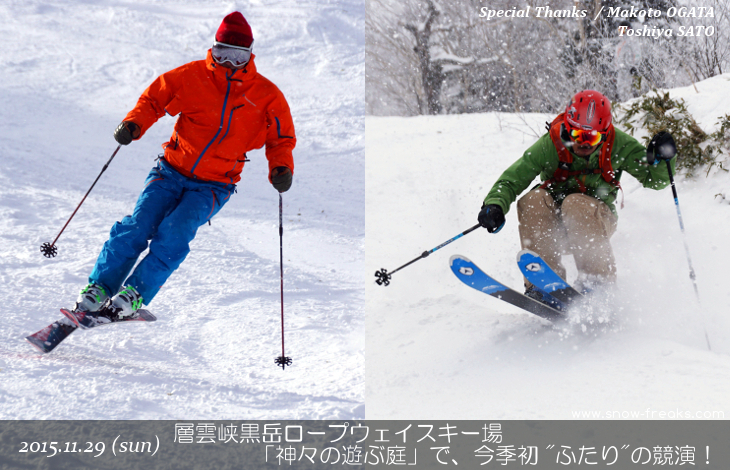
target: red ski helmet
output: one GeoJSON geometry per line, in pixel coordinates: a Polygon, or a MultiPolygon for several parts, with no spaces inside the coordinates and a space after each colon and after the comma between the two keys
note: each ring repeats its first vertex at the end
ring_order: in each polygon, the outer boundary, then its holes
{"type": "Polygon", "coordinates": [[[584,90],[572,97],[565,110],[564,121],[565,129],[573,141],[582,141],[597,145],[608,130],[612,122],[611,107],[610,100],[600,93],[594,90],[584,90]]]}

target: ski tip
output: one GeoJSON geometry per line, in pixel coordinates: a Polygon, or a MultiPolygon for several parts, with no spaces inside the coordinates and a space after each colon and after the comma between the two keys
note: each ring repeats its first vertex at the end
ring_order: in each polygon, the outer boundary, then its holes
{"type": "Polygon", "coordinates": [[[539,257],[539,255],[533,251],[528,249],[524,249],[520,251],[519,251],[517,255],[517,261],[519,262],[525,254],[531,255],[535,257],[539,257]]]}
{"type": "Polygon", "coordinates": [[[143,320],[148,322],[157,321],[157,317],[154,315],[149,311],[145,309],[141,309],[137,311],[139,315],[143,320]]]}
{"type": "Polygon", "coordinates": [[[84,328],[81,324],[78,318],[72,309],[61,308],[60,310],[63,315],[75,325],[73,326],[84,328]]]}
{"type": "Polygon", "coordinates": [[[451,256],[449,261],[449,265],[452,266],[454,262],[455,261],[460,260],[464,261],[468,263],[472,263],[472,261],[465,257],[466,256],[456,254],[451,256]]]}

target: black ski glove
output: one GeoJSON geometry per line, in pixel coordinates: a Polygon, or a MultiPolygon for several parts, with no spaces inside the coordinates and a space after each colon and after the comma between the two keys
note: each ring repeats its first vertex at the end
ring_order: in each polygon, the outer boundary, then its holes
{"type": "Polygon", "coordinates": [[[293,176],[290,169],[286,167],[276,167],[271,170],[270,178],[271,182],[275,189],[281,193],[285,192],[291,188],[293,176]]]}
{"type": "Polygon", "coordinates": [[[117,142],[122,145],[127,145],[140,136],[141,131],[138,125],[133,122],[129,121],[123,121],[116,129],[114,133],[114,137],[117,142]]]}
{"type": "Polygon", "coordinates": [[[500,206],[492,204],[489,205],[483,205],[478,216],[478,221],[482,227],[487,229],[489,233],[498,233],[505,224],[505,216],[500,206]]]}
{"type": "Polygon", "coordinates": [[[658,164],[659,160],[669,160],[675,156],[677,151],[675,142],[671,134],[666,131],[661,131],[654,136],[647,147],[647,162],[652,165],[658,164]]]}

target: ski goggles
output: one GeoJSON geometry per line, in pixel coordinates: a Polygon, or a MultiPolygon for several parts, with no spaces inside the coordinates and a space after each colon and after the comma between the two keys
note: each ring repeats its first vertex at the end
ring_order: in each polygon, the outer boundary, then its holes
{"type": "Polygon", "coordinates": [[[218,63],[222,65],[227,62],[236,68],[244,65],[250,60],[253,42],[252,42],[251,46],[247,47],[236,46],[218,42],[216,40],[212,48],[212,58],[218,63]]]}
{"type": "Polygon", "coordinates": [[[591,146],[596,146],[602,141],[604,137],[604,133],[599,132],[595,130],[591,130],[571,129],[569,133],[571,140],[579,144],[585,143],[591,146]]]}

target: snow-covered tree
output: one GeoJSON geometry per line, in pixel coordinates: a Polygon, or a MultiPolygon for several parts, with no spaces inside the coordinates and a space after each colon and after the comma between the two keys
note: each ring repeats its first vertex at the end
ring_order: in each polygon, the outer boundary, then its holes
{"type": "Polygon", "coordinates": [[[554,112],[560,110],[570,95],[582,89],[591,88],[601,91],[613,100],[622,101],[654,89],[680,86],[721,73],[730,64],[730,7],[726,0],[553,0],[548,6],[554,15],[536,14],[536,8],[546,6],[544,0],[368,0],[367,23],[367,54],[368,112],[372,114],[423,114],[497,111],[518,112],[554,112]],[[667,10],[688,1],[696,1],[707,7],[714,6],[714,17],[695,18],[667,17],[667,10]],[[521,17],[484,19],[479,13],[484,9],[517,11],[531,7],[530,14],[521,17]],[[679,26],[713,26],[713,34],[708,36],[678,37],[679,26]],[[653,37],[620,34],[621,26],[637,30],[648,29],[656,33],[671,28],[675,34],[653,37]],[[659,10],[663,14],[655,17],[625,14],[608,16],[609,8],[631,11],[659,10]],[[587,12],[585,16],[576,17],[565,14],[576,10],[587,12]]]}

